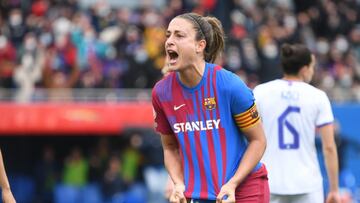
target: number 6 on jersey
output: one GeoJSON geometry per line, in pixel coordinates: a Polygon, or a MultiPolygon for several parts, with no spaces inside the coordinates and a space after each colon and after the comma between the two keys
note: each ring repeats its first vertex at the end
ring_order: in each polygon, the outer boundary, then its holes
{"type": "Polygon", "coordinates": [[[279,116],[278,121],[278,126],[279,144],[279,148],[284,150],[291,149],[298,149],[299,147],[299,134],[297,130],[295,129],[293,125],[286,120],[286,117],[290,114],[294,112],[295,113],[300,113],[300,108],[295,106],[288,106],[288,108],[279,116]],[[285,143],[284,134],[284,128],[287,128],[289,131],[293,136],[293,142],[291,143],[285,143]]]}

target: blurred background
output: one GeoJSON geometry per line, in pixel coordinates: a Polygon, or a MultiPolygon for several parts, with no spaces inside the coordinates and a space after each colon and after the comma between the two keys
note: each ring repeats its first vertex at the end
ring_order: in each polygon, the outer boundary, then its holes
{"type": "MultiPolygon", "coordinates": [[[[220,19],[226,32],[226,48],[221,60],[222,66],[238,75],[252,88],[259,84],[282,76],[279,64],[279,46],[285,42],[300,42],[306,44],[318,58],[313,85],[325,91],[330,98],[336,119],[336,139],[340,160],[340,186],[344,202],[360,202],[360,0],[153,0],[0,0],[0,144],[13,193],[19,203],[61,202],[112,203],[166,203],[164,196],[168,177],[163,165],[162,149],[159,137],[152,129],[151,87],[161,78],[164,64],[164,46],[166,26],[173,17],[184,12],[196,12],[203,15],[213,15],[220,19]]],[[[318,155],[324,173],[322,156],[318,155]]],[[[328,184],[325,176],[324,185],[328,184]]]]}

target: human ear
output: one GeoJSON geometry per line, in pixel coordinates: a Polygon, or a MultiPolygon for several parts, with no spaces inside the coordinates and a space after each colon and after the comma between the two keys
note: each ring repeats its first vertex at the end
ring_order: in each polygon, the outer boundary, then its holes
{"type": "Polygon", "coordinates": [[[199,53],[204,51],[206,47],[206,42],[203,38],[202,40],[198,41],[196,45],[196,52],[199,53]]]}

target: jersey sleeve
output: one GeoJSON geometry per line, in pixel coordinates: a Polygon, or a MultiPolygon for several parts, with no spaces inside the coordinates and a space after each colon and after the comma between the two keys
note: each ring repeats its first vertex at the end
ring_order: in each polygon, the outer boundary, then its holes
{"type": "Polygon", "coordinates": [[[320,100],[318,115],[316,121],[316,126],[319,127],[332,123],[334,121],[334,117],[332,111],[330,102],[327,96],[324,92],[321,92],[319,102],[320,100]]]}
{"type": "Polygon", "coordinates": [[[162,108],[157,94],[155,88],[152,91],[152,102],[153,108],[154,126],[155,130],[160,133],[166,135],[173,134],[173,132],[165,114],[165,113],[162,108]]]}
{"type": "Polygon", "coordinates": [[[231,88],[230,93],[231,91],[231,108],[232,114],[235,119],[236,123],[239,127],[239,128],[243,130],[251,127],[257,123],[260,119],[256,106],[253,94],[252,92],[237,75],[233,75],[232,84],[230,87],[231,88]]]}

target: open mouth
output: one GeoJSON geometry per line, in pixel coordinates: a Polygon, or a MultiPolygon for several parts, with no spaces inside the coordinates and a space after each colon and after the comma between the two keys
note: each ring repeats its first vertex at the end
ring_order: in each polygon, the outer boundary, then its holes
{"type": "Polygon", "coordinates": [[[175,65],[175,64],[177,61],[179,56],[177,52],[172,50],[167,50],[167,53],[170,66],[171,65],[175,65]]]}

